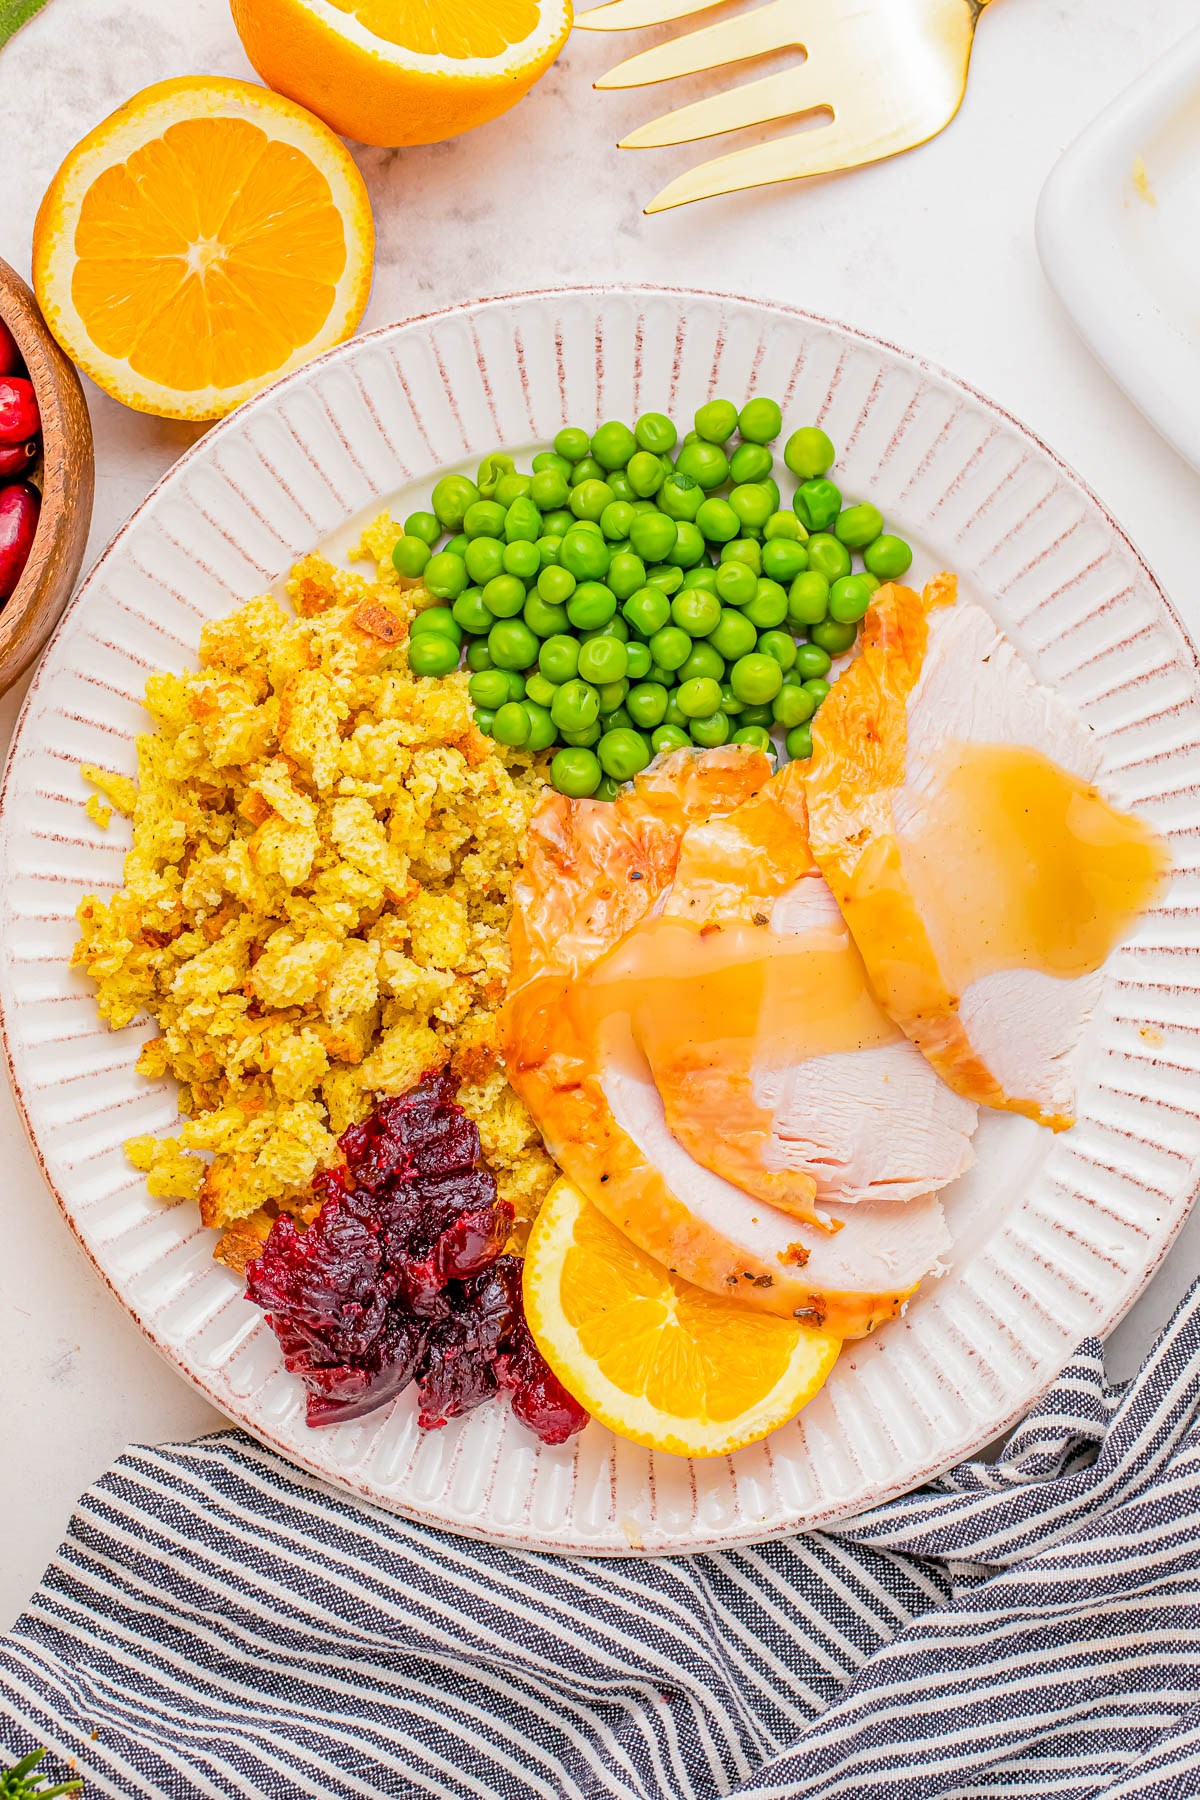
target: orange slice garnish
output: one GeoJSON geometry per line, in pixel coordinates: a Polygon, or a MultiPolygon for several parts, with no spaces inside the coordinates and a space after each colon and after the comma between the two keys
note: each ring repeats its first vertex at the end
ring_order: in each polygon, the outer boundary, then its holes
{"type": "Polygon", "coordinates": [[[191,76],[146,88],[79,142],[66,158],[46,193],[35,224],[33,264],[37,296],[51,330],[68,353],[106,392],[138,410],[191,421],[218,417],[272,380],[353,334],[371,289],[374,235],[369,199],[356,165],[332,131],[298,106],[247,81],[191,76]]]}

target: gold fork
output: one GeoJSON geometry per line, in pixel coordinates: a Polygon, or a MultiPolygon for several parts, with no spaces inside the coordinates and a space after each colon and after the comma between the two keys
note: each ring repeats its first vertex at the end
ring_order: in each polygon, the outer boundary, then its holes
{"type": "MultiPolygon", "coordinates": [[[[597,89],[632,88],[681,77],[786,49],[804,50],[805,62],[667,113],[620,140],[623,148],[659,147],[697,140],[822,109],[832,112],[831,122],[709,160],[666,186],[645,209],[648,214],[700,199],[785,180],[835,172],[886,158],[929,140],[951,122],[963,99],[976,24],[988,0],[772,0],[767,4],[634,55],[594,83],[597,89]]],[[[576,25],[588,30],[627,30],[667,23],[711,9],[718,0],[613,0],[576,17],[576,25]]]]}

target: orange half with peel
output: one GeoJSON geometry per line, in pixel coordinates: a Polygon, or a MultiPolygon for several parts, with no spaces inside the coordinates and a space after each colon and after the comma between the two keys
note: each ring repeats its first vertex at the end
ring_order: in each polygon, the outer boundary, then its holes
{"type": "Polygon", "coordinates": [[[601,1214],[571,1182],[560,1178],[547,1197],[529,1238],[523,1276],[526,1319],[540,1350],[559,1380],[595,1417],[622,1436],[660,1451],[698,1457],[721,1456],[756,1441],[790,1420],[824,1384],[841,1348],[840,1339],[812,1326],[750,1308],[688,1284],[646,1255],[601,1214]]]}
{"type": "Polygon", "coordinates": [[[559,54],[573,22],[570,0],[317,0],[231,0],[234,21],[251,64],[270,86],[308,107],[345,136],[373,145],[404,146],[442,141],[496,117],[519,101],[559,54]]]}
{"type": "Polygon", "coordinates": [[[215,419],[276,378],[352,335],[367,302],[373,265],[374,231],[366,186],[345,147],[321,121],[288,100],[246,81],[192,76],[145,88],[80,141],[64,160],[42,201],[33,237],[34,286],[49,327],[69,356],[107,392],[137,410],[185,420],[215,419]]]}

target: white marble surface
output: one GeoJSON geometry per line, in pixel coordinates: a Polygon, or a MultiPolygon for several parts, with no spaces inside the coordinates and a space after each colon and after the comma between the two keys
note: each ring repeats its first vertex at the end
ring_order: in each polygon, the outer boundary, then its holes
{"type": "MultiPolygon", "coordinates": [[[[378,225],[378,266],[367,327],[449,303],[515,289],[586,280],[644,280],[705,286],[799,304],[872,331],[941,362],[1021,417],[1081,471],[1130,531],[1197,634],[1200,478],[1159,441],[1079,344],[1042,279],[1031,231],[1037,194],[1056,157],[1095,112],[1194,23],[1194,0],[1001,0],[983,19],[966,107],[951,130],[920,150],[870,170],[644,218],[639,205],[688,162],[692,151],[616,152],[615,139],[660,108],[648,95],[593,94],[591,79],[618,57],[612,41],[580,34],[518,112],[459,140],[420,151],[360,151],[378,225]]],[[[193,1436],[222,1422],[147,1346],[83,1261],[38,1175],[6,1091],[0,1094],[0,1162],[8,1173],[0,1219],[0,1362],[5,1370],[0,1518],[0,1628],[16,1615],[57,1543],[78,1492],[130,1442],[193,1436]]],[[[0,254],[27,274],[32,224],[41,193],[68,146],[144,83],[198,70],[250,76],[223,0],[54,0],[0,55],[0,115],[6,132],[0,195],[0,254]]],[[[89,388],[98,457],[92,556],[196,432],[133,415],[89,388]]],[[[1200,1208],[1156,1279],[1111,1342],[1114,1372],[1129,1372],[1191,1278],[1200,1244],[1200,1208]]],[[[7,743],[22,695],[0,700],[0,728],[7,743]]]]}

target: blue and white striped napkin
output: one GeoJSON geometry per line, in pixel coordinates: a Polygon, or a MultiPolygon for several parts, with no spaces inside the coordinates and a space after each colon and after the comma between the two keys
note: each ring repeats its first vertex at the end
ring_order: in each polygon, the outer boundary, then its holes
{"type": "Polygon", "coordinates": [[[656,1561],[564,1560],[493,1548],[359,1510],[233,1430],[182,1446],[131,1449],[84,1497],[60,1552],[0,1653],[0,1742],[15,1755],[43,1742],[87,1779],[86,1793],[212,1800],[212,1796],[420,1796],[498,1800],[702,1800],[719,1795],[792,1800],[1196,1800],[1200,1787],[1200,1291],[1194,1289],[1129,1387],[1106,1386],[1100,1344],[1089,1340],[995,1465],[974,1463],[841,1529],[748,1549],[656,1561]]]}

